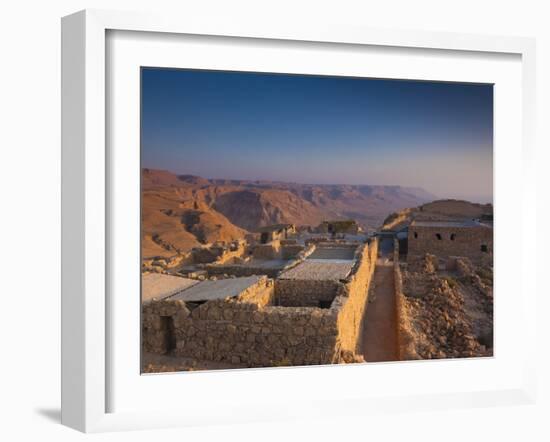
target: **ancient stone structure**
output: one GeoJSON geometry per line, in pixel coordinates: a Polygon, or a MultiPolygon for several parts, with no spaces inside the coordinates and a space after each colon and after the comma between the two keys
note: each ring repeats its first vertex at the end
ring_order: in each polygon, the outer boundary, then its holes
{"type": "Polygon", "coordinates": [[[322,233],[339,234],[337,233],[348,234],[357,234],[360,230],[359,226],[355,220],[337,220],[333,221],[325,221],[318,227],[318,231],[322,233]]]}
{"type": "Polygon", "coordinates": [[[414,221],[409,225],[408,236],[408,260],[414,260],[428,253],[443,259],[455,256],[466,256],[476,262],[482,261],[493,253],[493,230],[491,226],[474,221],[414,221]]]}
{"type": "Polygon", "coordinates": [[[288,238],[292,234],[296,233],[296,227],[292,224],[277,224],[263,227],[259,229],[260,235],[260,241],[262,244],[266,244],[272,241],[280,240],[288,238]]]}
{"type": "Polygon", "coordinates": [[[242,256],[246,248],[246,241],[233,241],[229,244],[221,243],[206,247],[197,247],[192,250],[193,263],[211,263],[215,262],[220,263],[224,263],[236,257],[242,256]]]}
{"type": "Polygon", "coordinates": [[[269,242],[264,244],[264,243],[256,245],[253,250],[253,257],[257,259],[270,260],[276,259],[280,256],[281,246],[279,240],[274,240],[269,242]]]}
{"type": "MultiPolygon", "coordinates": [[[[171,353],[175,355],[203,360],[217,361],[253,367],[266,366],[325,364],[352,360],[358,348],[370,281],[374,270],[378,246],[377,239],[358,247],[345,270],[331,271],[336,277],[326,279],[327,303],[319,308],[319,300],[312,306],[277,306],[277,292],[282,289],[278,286],[284,279],[273,280],[264,276],[199,282],[175,294],[143,304],[143,346],[146,351],[160,353],[171,353]]],[[[309,265],[304,253],[295,265],[297,276],[307,268],[299,269],[300,265],[309,265]]],[[[288,268],[288,275],[293,270],[288,268]]]]}

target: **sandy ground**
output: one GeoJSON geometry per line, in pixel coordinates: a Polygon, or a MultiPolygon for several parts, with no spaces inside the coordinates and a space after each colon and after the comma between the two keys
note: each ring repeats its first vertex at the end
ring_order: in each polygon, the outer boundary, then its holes
{"type": "Polygon", "coordinates": [[[374,285],[371,289],[368,302],[363,333],[363,354],[367,362],[394,361],[398,359],[395,295],[394,284],[393,263],[379,259],[374,274],[374,285]]]}

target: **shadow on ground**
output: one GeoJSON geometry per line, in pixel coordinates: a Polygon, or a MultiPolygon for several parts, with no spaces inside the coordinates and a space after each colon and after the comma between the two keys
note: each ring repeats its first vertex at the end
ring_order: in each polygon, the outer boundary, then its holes
{"type": "Polygon", "coordinates": [[[35,409],[35,412],[39,415],[48,420],[55,423],[61,423],[61,410],[58,408],[38,408],[40,409],[35,409]]]}

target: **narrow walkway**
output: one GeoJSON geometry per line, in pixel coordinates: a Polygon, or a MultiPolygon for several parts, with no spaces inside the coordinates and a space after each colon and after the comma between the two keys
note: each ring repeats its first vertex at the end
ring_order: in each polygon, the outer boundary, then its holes
{"type": "Polygon", "coordinates": [[[363,354],[367,362],[372,362],[393,361],[398,360],[397,331],[396,328],[396,313],[394,283],[393,263],[383,258],[377,260],[373,281],[374,286],[371,286],[364,324],[363,335],[363,354]]]}

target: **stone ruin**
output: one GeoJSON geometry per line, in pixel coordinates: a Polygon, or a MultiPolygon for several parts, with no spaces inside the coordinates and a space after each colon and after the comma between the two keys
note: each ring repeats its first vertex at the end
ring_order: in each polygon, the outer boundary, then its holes
{"type": "Polygon", "coordinates": [[[184,278],[149,274],[143,275],[143,288],[161,285],[159,281],[152,280],[152,276],[164,278],[175,278],[181,281],[169,281],[169,290],[158,290],[142,298],[142,335],[143,349],[148,352],[233,364],[237,366],[256,367],[294,365],[313,365],[360,361],[359,353],[361,330],[370,283],[374,270],[378,249],[378,241],[374,239],[364,244],[312,246],[289,266],[284,268],[275,279],[264,275],[241,276],[227,279],[199,281],[184,278]]]}

